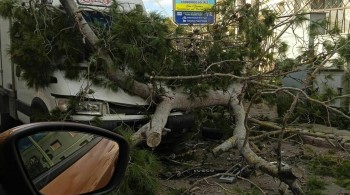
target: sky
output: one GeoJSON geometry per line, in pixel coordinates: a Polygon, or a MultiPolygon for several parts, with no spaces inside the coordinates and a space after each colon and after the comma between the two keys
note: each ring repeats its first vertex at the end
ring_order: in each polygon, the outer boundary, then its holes
{"type": "Polygon", "coordinates": [[[147,12],[154,11],[168,17],[172,17],[173,15],[173,0],[143,0],[145,7],[147,11],[147,12]]]}
{"type": "MultiPolygon", "coordinates": [[[[163,15],[168,17],[172,17],[173,15],[173,0],[143,0],[144,4],[148,13],[150,11],[155,11],[163,15]]],[[[268,2],[278,1],[280,0],[271,0],[268,2]]],[[[250,1],[251,0],[247,0],[248,4],[250,1]]]]}

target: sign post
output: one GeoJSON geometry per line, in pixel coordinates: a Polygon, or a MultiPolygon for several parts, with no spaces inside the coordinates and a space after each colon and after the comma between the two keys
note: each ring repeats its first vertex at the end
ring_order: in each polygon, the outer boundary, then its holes
{"type": "Polygon", "coordinates": [[[209,11],[215,4],[217,0],[174,0],[173,9],[174,7],[174,20],[176,24],[181,25],[198,25],[213,24],[215,21],[215,15],[214,13],[209,11]]]}

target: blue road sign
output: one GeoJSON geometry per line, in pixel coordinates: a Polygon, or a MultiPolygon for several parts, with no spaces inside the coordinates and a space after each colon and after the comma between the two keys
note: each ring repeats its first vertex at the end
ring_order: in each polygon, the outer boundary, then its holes
{"type": "Polygon", "coordinates": [[[196,25],[200,24],[204,25],[205,24],[213,24],[215,20],[215,16],[212,12],[194,11],[175,11],[175,23],[181,25],[187,25],[192,24],[196,25]]]}

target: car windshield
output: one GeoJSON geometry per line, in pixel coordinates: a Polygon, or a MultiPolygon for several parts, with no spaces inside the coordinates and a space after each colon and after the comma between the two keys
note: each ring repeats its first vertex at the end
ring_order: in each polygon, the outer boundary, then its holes
{"type": "Polygon", "coordinates": [[[96,11],[84,11],[82,13],[85,19],[88,23],[96,25],[104,28],[108,28],[110,26],[112,18],[108,15],[102,12],[96,11]]]}

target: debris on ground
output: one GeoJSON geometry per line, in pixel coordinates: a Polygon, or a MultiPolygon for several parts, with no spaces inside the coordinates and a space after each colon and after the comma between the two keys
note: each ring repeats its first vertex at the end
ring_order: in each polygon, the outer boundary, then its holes
{"type": "MultiPolygon", "coordinates": [[[[239,194],[292,194],[286,185],[277,179],[258,171],[246,163],[238,151],[234,149],[214,157],[211,149],[221,142],[215,139],[209,139],[205,137],[198,136],[197,139],[177,143],[175,148],[173,143],[171,146],[163,146],[156,150],[161,157],[164,167],[160,178],[163,188],[162,195],[173,194],[210,195],[239,194]]],[[[283,159],[282,166],[291,166],[296,174],[300,176],[300,181],[306,194],[343,195],[350,195],[350,185],[344,184],[350,178],[346,178],[346,173],[342,176],[334,174],[331,172],[323,174],[317,171],[322,170],[323,163],[334,163],[349,162],[350,168],[350,156],[349,151],[338,147],[322,147],[303,142],[299,137],[290,137],[292,138],[283,140],[282,151],[282,155],[283,159]]],[[[277,165],[274,138],[271,138],[255,143],[259,150],[257,153],[263,158],[277,165]]],[[[323,128],[317,124],[317,128],[326,133],[333,132],[337,132],[335,129],[323,128]]],[[[339,131],[343,134],[350,135],[350,131],[339,131]]],[[[315,126],[306,126],[311,130],[315,126]]]]}

